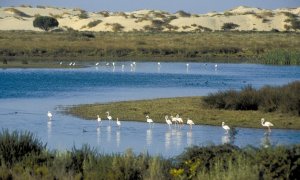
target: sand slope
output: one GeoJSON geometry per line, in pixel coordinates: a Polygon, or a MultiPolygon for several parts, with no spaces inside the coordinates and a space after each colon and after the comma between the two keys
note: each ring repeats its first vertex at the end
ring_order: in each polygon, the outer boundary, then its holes
{"type": "Polygon", "coordinates": [[[0,30],[27,30],[42,31],[39,29],[32,26],[35,17],[39,15],[55,17],[59,22],[59,28],[64,29],[70,28],[81,31],[151,31],[155,30],[164,31],[211,31],[220,30],[224,23],[233,23],[239,26],[234,30],[259,31],[270,31],[275,29],[281,31],[287,31],[286,26],[290,25],[287,14],[287,12],[296,16],[300,16],[300,7],[296,8],[284,8],[273,10],[269,10],[250,7],[240,6],[224,12],[215,12],[204,14],[191,14],[180,12],[173,14],[167,12],[154,10],[142,10],[130,12],[86,12],[80,9],[71,9],[48,7],[0,7],[0,30]],[[89,22],[98,21],[100,22],[94,26],[89,25],[89,22]]]}

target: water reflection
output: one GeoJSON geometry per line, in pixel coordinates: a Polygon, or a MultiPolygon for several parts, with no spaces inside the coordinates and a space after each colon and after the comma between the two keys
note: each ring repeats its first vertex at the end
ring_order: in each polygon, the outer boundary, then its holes
{"type": "Polygon", "coordinates": [[[99,127],[97,127],[97,145],[100,145],[101,139],[101,128],[99,127]]]}
{"type": "Polygon", "coordinates": [[[52,121],[48,121],[47,124],[47,129],[48,139],[51,139],[52,129],[52,121]]]}
{"type": "Polygon", "coordinates": [[[168,150],[170,149],[171,140],[171,136],[172,130],[168,130],[167,132],[166,130],[165,137],[165,149],[168,150]]]}
{"type": "Polygon", "coordinates": [[[262,147],[267,148],[271,146],[271,142],[270,135],[269,133],[265,133],[263,138],[261,139],[261,143],[262,147]]]}
{"type": "Polygon", "coordinates": [[[191,130],[189,131],[187,131],[187,145],[190,146],[192,145],[193,139],[193,134],[191,130]]]}
{"type": "Polygon", "coordinates": [[[146,134],[146,142],[149,147],[152,143],[152,129],[147,129],[146,134]]]}
{"type": "Polygon", "coordinates": [[[225,134],[223,135],[221,141],[222,139],[222,144],[230,144],[231,140],[229,139],[231,139],[229,134],[225,134]]]}
{"type": "Polygon", "coordinates": [[[109,126],[111,125],[107,126],[107,142],[110,143],[111,141],[111,126],[109,126]]]}
{"type": "Polygon", "coordinates": [[[182,131],[180,130],[175,130],[177,131],[176,134],[176,140],[175,138],[176,142],[177,147],[180,147],[182,144],[182,131]]]}
{"type": "Polygon", "coordinates": [[[119,149],[120,143],[120,139],[121,141],[120,136],[121,138],[120,131],[120,130],[117,130],[116,133],[116,144],[119,149]]]}

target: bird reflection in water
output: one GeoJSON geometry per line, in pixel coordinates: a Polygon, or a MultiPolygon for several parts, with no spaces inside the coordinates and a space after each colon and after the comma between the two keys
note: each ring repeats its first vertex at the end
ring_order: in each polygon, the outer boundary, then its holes
{"type": "Polygon", "coordinates": [[[193,134],[191,130],[189,131],[187,131],[187,145],[190,146],[192,145],[193,139],[193,134]]]}
{"type": "Polygon", "coordinates": [[[262,147],[267,148],[271,146],[271,142],[270,135],[269,133],[264,133],[264,137],[261,139],[261,143],[262,147]]]}
{"type": "Polygon", "coordinates": [[[222,137],[222,144],[230,144],[231,140],[229,139],[231,139],[229,134],[224,134],[222,137]]]}
{"type": "Polygon", "coordinates": [[[180,147],[182,144],[182,132],[180,129],[176,131],[176,143],[177,147],[180,147]]]}
{"type": "Polygon", "coordinates": [[[109,126],[111,125],[107,126],[107,142],[109,142],[110,144],[111,140],[111,126],[109,126]]]}
{"type": "Polygon", "coordinates": [[[97,144],[100,145],[100,144],[101,136],[100,138],[101,132],[101,128],[99,127],[97,127],[97,144]]]}
{"type": "Polygon", "coordinates": [[[116,133],[116,144],[119,149],[120,143],[120,130],[117,130],[116,133]]]}
{"type": "Polygon", "coordinates": [[[166,130],[165,137],[165,149],[168,150],[170,149],[171,137],[171,131],[173,130],[168,130],[167,132],[166,130]]]}
{"type": "Polygon", "coordinates": [[[47,128],[48,138],[50,139],[51,138],[52,130],[52,121],[48,121],[47,124],[47,128]]]}
{"type": "Polygon", "coordinates": [[[152,143],[152,129],[147,129],[146,134],[146,142],[149,147],[152,143]]]}

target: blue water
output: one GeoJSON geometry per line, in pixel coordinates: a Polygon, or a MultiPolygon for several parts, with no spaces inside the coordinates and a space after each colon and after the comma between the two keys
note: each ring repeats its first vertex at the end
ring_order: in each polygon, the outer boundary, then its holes
{"type": "MultiPolygon", "coordinates": [[[[11,130],[30,130],[46,143],[48,148],[61,150],[70,149],[73,145],[80,146],[87,143],[105,153],[122,152],[131,147],[136,153],[147,151],[151,154],[161,154],[165,156],[172,156],[181,153],[187,147],[192,145],[219,144],[226,142],[228,138],[220,127],[196,125],[191,132],[187,126],[180,129],[170,129],[164,124],[155,124],[154,129],[149,129],[148,124],[144,123],[130,122],[123,120],[121,129],[116,128],[113,122],[111,128],[105,121],[101,128],[97,128],[95,121],[87,121],[60,113],[66,106],[87,103],[106,102],[164,97],[190,96],[203,95],[220,90],[233,89],[239,89],[249,84],[256,88],[266,85],[282,85],[300,79],[300,66],[270,66],[250,64],[218,64],[217,70],[212,63],[189,63],[189,68],[183,63],[161,63],[160,69],[156,63],[137,63],[136,68],[132,69],[129,62],[118,62],[115,67],[102,63],[96,67],[91,64],[85,64],[88,68],[76,69],[0,69],[0,128],[7,128],[11,130]],[[48,123],[46,114],[49,109],[54,113],[54,120],[48,123]],[[89,131],[85,133],[81,132],[83,128],[89,131]],[[123,63],[125,67],[124,71],[120,68],[123,63]]],[[[239,146],[270,144],[291,144],[300,143],[300,131],[275,129],[270,136],[265,136],[263,129],[254,129],[240,128],[234,143],[239,146]]],[[[100,117],[105,118],[104,114],[100,117]]]]}

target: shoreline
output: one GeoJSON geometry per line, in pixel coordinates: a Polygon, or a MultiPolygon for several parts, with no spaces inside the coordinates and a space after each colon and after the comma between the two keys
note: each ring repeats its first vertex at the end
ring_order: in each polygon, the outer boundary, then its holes
{"type": "Polygon", "coordinates": [[[125,119],[128,121],[146,122],[145,116],[149,113],[150,118],[154,120],[154,123],[165,123],[164,115],[172,115],[174,116],[178,113],[182,117],[185,123],[187,118],[191,118],[197,125],[205,125],[220,126],[224,120],[230,127],[253,128],[263,128],[259,120],[264,117],[267,121],[271,121],[275,125],[272,129],[283,129],[300,130],[300,117],[279,113],[267,113],[259,111],[246,111],[226,110],[212,109],[204,107],[202,103],[202,96],[197,96],[193,97],[187,97],[165,98],[146,100],[124,101],[99,104],[84,104],[67,107],[64,113],[78,117],[84,120],[96,120],[98,113],[102,119],[106,119],[105,111],[110,111],[113,117],[117,117],[121,120],[125,119]],[[177,104],[181,103],[181,105],[177,104]]]}

